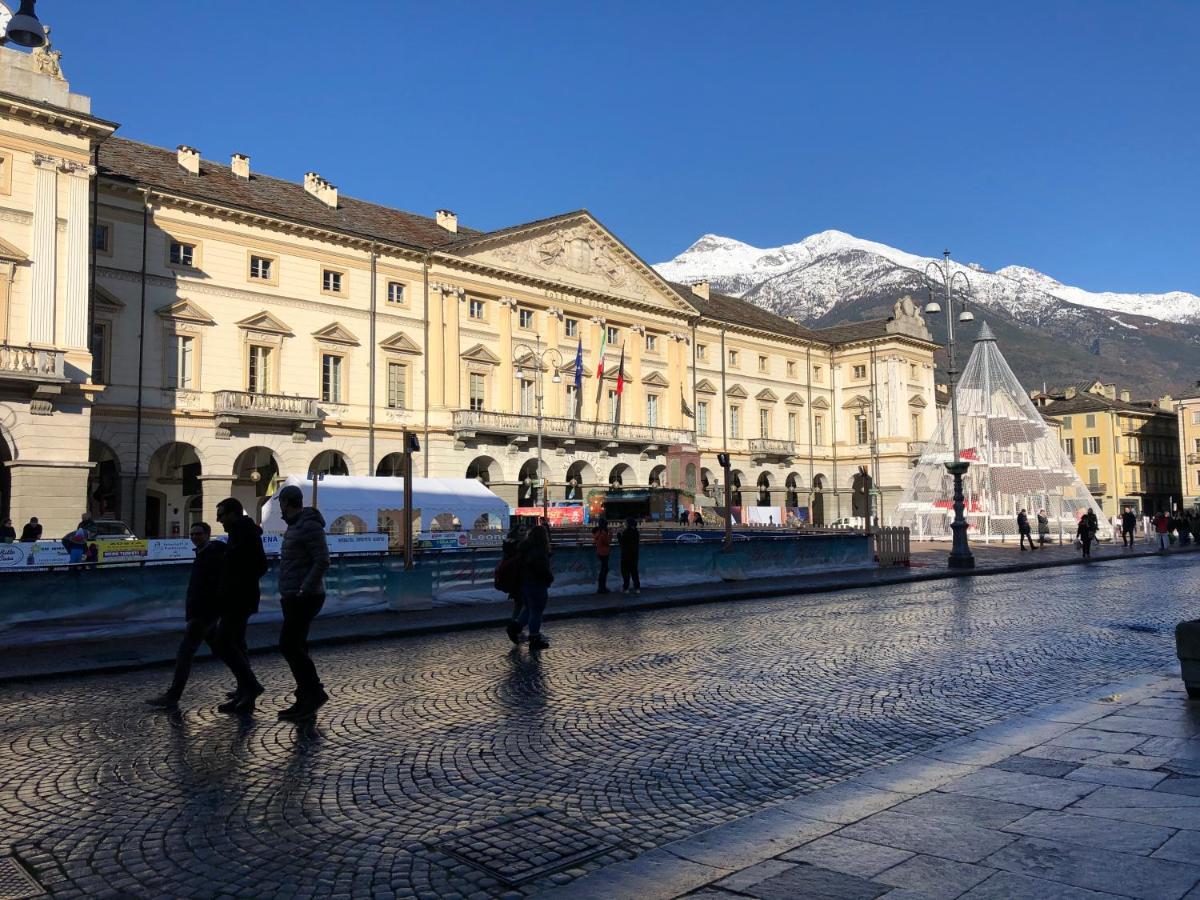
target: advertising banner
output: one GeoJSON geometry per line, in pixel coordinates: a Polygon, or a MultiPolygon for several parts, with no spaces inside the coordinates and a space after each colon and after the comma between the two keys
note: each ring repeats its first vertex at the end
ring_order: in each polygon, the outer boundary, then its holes
{"type": "Polygon", "coordinates": [[[95,544],[97,551],[97,561],[101,563],[131,562],[144,561],[149,557],[151,540],[96,540],[95,544]]]}
{"type": "MultiPolygon", "coordinates": [[[[581,504],[577,506],[549,506],[545,511],[551,527],[555,527],[567,525],[582,525],[584,521],[584,510],[581,504]]],[[[517,507],[513,513],[518,516],[532,516],[541,517],[543,513],[543,507],[517,507]]]]}

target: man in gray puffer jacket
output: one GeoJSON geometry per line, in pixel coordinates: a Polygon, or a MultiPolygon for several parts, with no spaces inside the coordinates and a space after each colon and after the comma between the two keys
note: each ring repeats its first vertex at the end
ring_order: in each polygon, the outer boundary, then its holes
{"type": "Polygon", "coordinates": [[[288,484],[279,491],[278,499],[281,515],[288,526],[282,541],[278,578],[284,620],[280,635],[279,648],[296,680],[296,703],[277,714],[281,720],[299,721],[312,716],[328,699],[308,651],[308,636],[311,623],[323,606],[325,599],[324,573],[330,566],[324,519],[315,508],[303,506],[303,495],[299,487],[288,484]]]}

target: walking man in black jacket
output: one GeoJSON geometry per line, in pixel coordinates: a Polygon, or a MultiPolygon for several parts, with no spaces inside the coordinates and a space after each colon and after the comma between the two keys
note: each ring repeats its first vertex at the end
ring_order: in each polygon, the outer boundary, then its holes
{"type": "Polygon", "coordinates": [[[245,512],[241,502],[235,498],[228,498],[217,504],[217,517],[228,535],[219,588],[221,616],[217,628],[217,636],[228,664],[238,679],[236,689],[228,695],[228,701],[217,708],[224,712],[248,713],[254,709],[256,699],[265,690],[254,675],[248,659],[246,640],[246,630],[249,618],[259,611],[261,577],[268,569],[259,526],[245,512]]]}
{"type": "Polygon", "coordinates": [[[325,602],[324,574],[330,566],[324,519],[315,508],[303,506],[303,493],[297,485],[285,485],[278,494],[279,511],[288,526],[282,541],[278,581],[284,619],[278,646],[296,680],[296,703],[277,714],[281,720],[301,721],[312,716],[328,699],[313,662],[308,653],[308,635],[311,624],[325,602]]]}
{"type": "Polygon", "coordinates": [[[623,589],[623,593],[629,593],[631,579],[634,593],[640,594],[640,577],[639,568],[640,546],[640,532],[638,531],[636,518],[630,517],[627,521],[625,529],[620,535],[618,539],[621,554],[620,563],[623,589]]]}

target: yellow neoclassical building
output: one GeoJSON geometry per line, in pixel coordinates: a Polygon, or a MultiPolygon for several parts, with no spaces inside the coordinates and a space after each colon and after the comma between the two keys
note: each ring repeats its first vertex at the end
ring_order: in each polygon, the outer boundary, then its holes
{"type": "Polygon", "coordinates": [[[669,284],[584,209],[490,232],[474,230],[447,209],[420,216],[340,195],[332,181],[312,171],[293,181],[263,175],[239,152],[215,162],[192,147],[160,148],[115,137],[116,124],[92,116],[89,98],[71,92],[56,63],[0,47],[0,261],[3,340],[0,349],[0,497],[17,525],[38,514],[52,535],[74,524],[82,510],[123,519],[145,536],[178,534],[231,493],[254,510],[279,475],[319,472],[367,475],[396,473],[405,430],[421,438],[417,474],[481,478],[514,506],[533,502],[543,478],[554,501],[596,486],[667,484],[670,448],[696,448],[700,503],[717,503],[717,451],[731,452],[736,504],[807,507],[817,523],[875,511],[889,517],[915,452],[935,423],[933,344],[918,309],[902,300],[887,319],[815,331],[699,285],[669,284]]]}
{"type": "Polygon", "coordinates": [[[1182,394],[1175,402],[1179,440],[1179,459],[1184,507],[1200,510],[1200,381],[1195,388],[1182,394]]]}

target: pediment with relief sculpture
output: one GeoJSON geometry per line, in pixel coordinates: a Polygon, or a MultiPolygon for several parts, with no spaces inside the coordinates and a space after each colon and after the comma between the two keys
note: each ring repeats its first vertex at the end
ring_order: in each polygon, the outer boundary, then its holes
{"type": "Polygon", "coordinates": [[[616,297],[653,305],[686,314],[695,313],[669,285],[624,244],[585,211],[489,233],[457,244],[452,251],[464,259],[529,276],[556,281],[616,297]]]}

